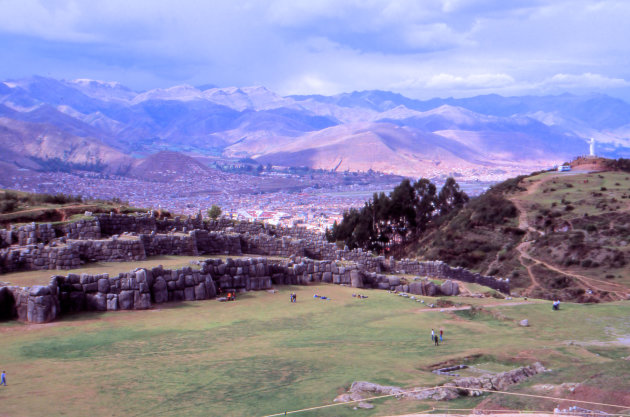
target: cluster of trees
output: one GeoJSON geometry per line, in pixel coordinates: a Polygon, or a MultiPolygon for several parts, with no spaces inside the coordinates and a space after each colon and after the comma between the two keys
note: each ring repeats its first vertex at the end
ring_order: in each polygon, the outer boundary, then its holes
{"type": "Polygon", "coordinates": [[[626,172],[630,172],[630,159],[620,158],[616,160],[610,160],[606,161],[608,166],[612,169],[626,172]]]}
{"type": "Polygon", "coordinates": [[[449,177],[439,192],[434,184],[427,179],[422,178],[414,183],[407,179],[403,180],[387,197],[384,193],[376,194],[360,210],[352,209],[344,212],[341,223],[335,222],[331,229],[326,230],[326,238],[332,242],[343,242],[351,249],[359,247],[369,250],[379,251],[394,242],[404,244],[410,239],[419,236],[426,231],[432,221],[438,216],[442,216],[462,207],[469,199],[453,178],[449,177]]]}

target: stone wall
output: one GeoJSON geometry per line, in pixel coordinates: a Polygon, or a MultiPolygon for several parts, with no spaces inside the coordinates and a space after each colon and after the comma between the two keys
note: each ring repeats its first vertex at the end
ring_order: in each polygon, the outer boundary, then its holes
{"type": "Polygon", "coordinates": [[[52,246],[40,244],[36,245],[29,245],[21,247],[13,247],[0,250],[0,273],[13,272],[23,270],[67,269],[79,268],[80,264],[80,260],[78,250],[68,245],[58,245],[52,246]]]}
{"type": "Polygon", "coordinates": [[[10,246],[12,244],[13,234],[11,230],[4,229],[0,229],[0,249],[10,246]]]}
{"type": "Polygon", "coordinates": [[[180,233],[172,234],[158,234],[153,233],[149,234],[142,234],[139,237],[142,242],[146,256],[165,255],[181,255],[194,256],[198,255],[196,240],[193,235],[180,233]]]}
{"type": "Polygon", "coordinates": [[[476,283],[509,294],[510,290],[509,279],[504,279],[481,275],[460,267],[451,267],[447,264],[441,261],[422,261],[405,259],[405,260],[398,261],[390,259],[390,269],[410,274],[458,280],[465,282],[476,283]]]}
{"type": "Polygon", "coordinates": [[[18,244],[23,246],[26,245],[41,243],[48,243],[56,238],[56,233],[51,224],[47,223],[38,224],[33,222],[32,224],[26,225],[11,229],[13,233],[17,236],[18,244]]]}
{"type": "Polygon", "coordinates": [[[68,245],[74,248],[77,252],[81,260],[92,262],[111,262],[137,260],[142,260],[146,259],[146,252],[142,240],[138,237],[127,237],[121,238],[113,237],[109,239],[93,240],[67,240],[68,245]]]}
{"type": "Polygon", "coordinates": [[[82,240],[95,239],[101,239],[101,229],[99,221],[95,218],[90,219],[83,219],[78,221],[65,224],[60,227],[67,239],[78,239],[82,240]]]}
{"type": "Polygon", "coordinates": [[[215,254],[240,255],[243,253],[242,249],[241,238],[239,234],[229,233],[208,232],[207,230],[198,229],[189,233],[194,237],[196,244],[198,254],[215,254]]]}
{"type": "MultiPolygon", "coordinates": [[[[261,257],[242,259],[209,259],[199,262],[200,270],[187,267],[175,270],[164,269],[160,266],[150,269],[139,268],[111,278],[108,274],[80,274],[56,275],[52,277],[48,286],[35,286],[28,288],[9,286],[0,286],[0,319],[15,318],[30,322],[41,323],[53,320],[60,314],[71,312],[146,309],[156,304],[171,301],[187,301],[211,299],[219,292],[234,291],[240,292],[269,289],[274,285],[304,285],[321,282],[346,285],[358,288],[376,288],[392,290],[410,290],[413,284],[401,285],[400,278],[362,271],[356,264],[334,261],[318,261],[306,258],[294,258],[289,260],[273,261],[261,257]]],[[[440,288],[427,281],[418,287],[419,294],[425,292],[429,295],[441,295],[440,288]]]]}
{"type": "Polygon", "coordinates": [[[101,235],[108,236],[119,235],[126,232],[141,234],[149,234],[157,231],[156,218],[150,215],[130,215],[110,213],[111,214],[96,214],[95,216],[100,226],[101,235]]]}

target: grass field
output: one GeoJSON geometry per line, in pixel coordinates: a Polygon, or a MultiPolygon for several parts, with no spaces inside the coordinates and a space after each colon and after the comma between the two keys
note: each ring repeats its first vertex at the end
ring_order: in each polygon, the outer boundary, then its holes
{"type": "MultiPolygon", "coordinates": [[[[630,340],[630,302],[590,305],[564,304],[559,312],[551,312],[550,304],[534,301],[456,298],[450,300],[478,306],[470,311],[442,311],[384,291],[359,290],[370,298],[357,300],[350,295],[358,289],[328,285],[305,287],[281,287],[279,293],[252,292],[241,295],[235,303],[205,301],[163,305],[153,310],[78,314],[47,325],[30,325],[14,322],[0,323],[0,367],[8,372],[8,387],[0,387],[0,416],[86,416],[259,416],[328,404],[357,379],[409,387],[442,383],[449,378],[430,373],[430,366],[447,361],[460,364],[468,356],[483,369],[500,372],[540,360],[554,371],[536,377],[514,390],[530,392],[540,383],[582,382],[604,387],[609,379],[615,381],[615,389],[630,391],[630,381],[621,377],[630,373],[628,344],[630,340]],[[446,341],[438,347],[431,344],[429,331],[443,327],[446,341]],[[288,293],[296,291],[298,303],[289,304],[288,293]],[[527,317],[532,327],[520,327],[515,323],[527,317]],[[314,292],[333,298],[327,301],[312,298],[314,292]]],[[[354,410],[346,405],[296,414],[300,416],[382,416],[423,410],[433,404],[389,399],[376,401],[374,410],[354,410]]],[[[539,409],[542,405],[529,400],[496,398],[502,407],[514,404],[527,409],[539,409]]],[[[486,397],[435,404],[439,407],[471,408],[486,397]]],[[[426,303],[436,301],[425,296],[426,303]]]]}

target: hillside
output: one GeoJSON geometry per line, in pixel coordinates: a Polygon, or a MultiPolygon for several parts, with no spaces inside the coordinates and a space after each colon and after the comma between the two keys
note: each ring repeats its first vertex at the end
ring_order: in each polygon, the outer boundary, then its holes
{"type": "MultiPolygon", "coordinates": [[[[54,227],[60,222],[75,221],[81,218],[86,211],[94,213],[108,213],[112,212],[121,213],[146,212],[145,209],[130,207],[128,202],[123,202],[118,199],[110,200],[87,200],[79,196],[73,196],[61,194],[44,194],[0,189],[0,227],[8,228],[12,225],[19,225],[24,223],[37,222],[41,223],[52,222],[54,227]]],[[[167,216],[168,213],[161,213],[167,216]]]]}
{"type": "Polygon", "coordinates": [[[600,301],[626,299],[630,294],[630,269],[627,265],[630,260],[630,173],[621,171],[592,171],[593,168],[606,169],[604,165],[574,165],[574,170],[569,172],[546,172],[514,178],[493,187],[483,195],[471,201],[464,209],[442,220],[437,228],[407,249],[408,253],[431,259],[441,259],[451,264],[475,269],[483,273],[510,278],[514,292],[535,297],[568,299],[582,301],[600,301]]]}

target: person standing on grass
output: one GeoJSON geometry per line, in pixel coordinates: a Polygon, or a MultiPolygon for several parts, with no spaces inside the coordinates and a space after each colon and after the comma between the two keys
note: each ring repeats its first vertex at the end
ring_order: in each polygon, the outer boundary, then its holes
{"type": "Polygon", "coordinates": [[[439,340],[437,335],[435,335],[434,340],[435,346],[439,346],[439,340]]]}
{"type": "Polygon", "coordinates": [[[431,340],[434,341],[435,339],[435,332],[433,328],[431,331],[431,340]]]}
{"type": "Polygon", "coordinates": [[[0,385],[2,385],[6,386],[6,371],[3,370],[0,376],[0,385]]]}
{"type": "Polygon", "coordinates": [[[440,329],[439,334],[440,342],[443,342],[443,329],[440,329]]]}

